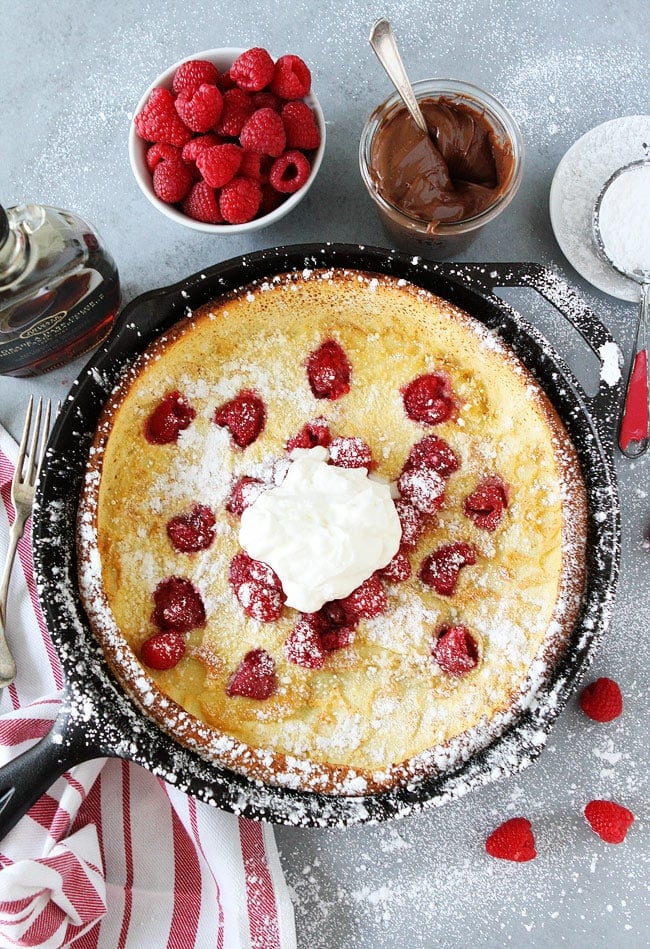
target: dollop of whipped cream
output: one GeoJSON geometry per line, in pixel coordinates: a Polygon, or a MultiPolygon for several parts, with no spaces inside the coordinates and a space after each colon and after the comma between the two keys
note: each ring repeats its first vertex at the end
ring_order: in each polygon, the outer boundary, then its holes
{"type": "Polygon", "coordinates": [[[271,566],[281,581],[287,605],[303,612],[315,612],[326,602],[347,596],[376,570],[387,565],[397,551],[401,540],[401,526],[388,483],[368,475],[367,468],[343,468],[327,464],[328,450],[320,446],[310,449],[295,449],[284,482],[264,492],[242,514],[239,535],[240,544],[250,556],[271,566]]]}

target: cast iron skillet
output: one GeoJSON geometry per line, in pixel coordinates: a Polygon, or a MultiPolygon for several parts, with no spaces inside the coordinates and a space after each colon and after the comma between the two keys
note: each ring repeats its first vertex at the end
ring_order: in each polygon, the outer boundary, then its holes
{"type": "Polygon", "coordinates": [[[497,286],[532,286],[571,320],[595,352],[614,341],[573,291],[550,271],[534,264],[438,264],[377,248],[319,244],[282,247],[250,254],[216,265],[173,286],[144,294],[125,307],[108,341],[98,350],[75,382],[56,422],[38,491],[33,530],[35,573],[45,620],[62,663],[66,680],[61,707],[51,732],[33,748],[0,770],[0,838],[4,835],[61,774],[79,762],[109,755],[135,761],[201,800],[250,818],[307,826],[345,825],[383,820],[438,805],[502,775],[519,771],[539,754],[547,734],[609,625],[618,572],[620,518],[613,455],[614,418],[622,395],[621,386],[602,386],[591,399],[542,336],[491,291],[497,286]],[[580,458],[589,498],[588,573],[583,605],[573,636],[552,680],[506,732],[456,771],[374,795],[339,798],[266,786],[216,765],[177,743],[133,705],[109,670],[88,623],[76,589],[75,526],[78,498],[89,446],[101,409],[124,367],[160,333],[193,308],[226,291],[291,270],[334,266],[387,274],[414,282],[458,305],[501,336],[539,380],[570,433],[580,458]]]}

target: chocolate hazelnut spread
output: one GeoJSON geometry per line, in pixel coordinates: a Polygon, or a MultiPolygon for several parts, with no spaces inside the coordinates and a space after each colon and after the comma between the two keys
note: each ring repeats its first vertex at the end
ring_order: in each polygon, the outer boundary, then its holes
{"type": "Polygon", "coordinates": [[[510,141],[501,139],[485,115],[476,108],[444,98],[423,98],[419,103],[430,131],[430,138],[425,137],[404,107],[398,107],[385,118],[374,137],[371,156],[372,174],[379,191],[385,199],[411,216],[428,223],[430,231],[435,231],[439,224],[462,221],[475,216],[490,207],[508,187],[514,169],[514,157],[510,141]]]}

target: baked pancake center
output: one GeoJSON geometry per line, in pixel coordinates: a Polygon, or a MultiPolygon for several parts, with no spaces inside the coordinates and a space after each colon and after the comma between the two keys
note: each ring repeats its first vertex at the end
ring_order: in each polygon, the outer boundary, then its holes
{"type": "Polygon", "coordinates": [[[388,483],[368,475],[367,468],[344,468],[328,464],[328,450],[319,446],[311,449],[295,449],[286,477],[282,483],[264,492],[242,514],[239,535],[240,544],[251,557],[271,566],[282,583],[287,605],[305,613],[316,612],[325,602],[346,597],[376,570],[387,565],[398,550],[401,538],[401,526],[388,483]]]}

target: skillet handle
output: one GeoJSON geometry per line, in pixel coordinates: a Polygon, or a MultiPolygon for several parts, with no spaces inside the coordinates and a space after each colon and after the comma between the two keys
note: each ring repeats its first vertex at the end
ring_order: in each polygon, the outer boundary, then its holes
{"type": "Polygon", "coordinates": [[[64,713],[57,718],[48,734],[29,749],[0,768],[0,841],[6,835],[58,778],[75,765],[107,754],[100,749],[86,744],[81,732],[64,713]]]}

